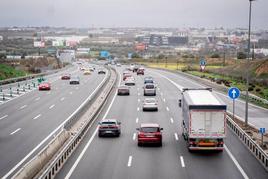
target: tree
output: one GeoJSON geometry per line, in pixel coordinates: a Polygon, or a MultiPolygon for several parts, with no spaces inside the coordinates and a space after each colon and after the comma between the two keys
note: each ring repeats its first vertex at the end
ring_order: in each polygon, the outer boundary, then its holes
{"type": "Polygon", "coordinates": [[[216,53],[215,53],[211,55],[211,58],[220,58],[220,55],[216,53]]]}
{"type": "Polygon", "coordinates": [[[247,57],[247,55],[243,52],[238,52],[237,55],[237,59],[246,59],[247,57]]]}

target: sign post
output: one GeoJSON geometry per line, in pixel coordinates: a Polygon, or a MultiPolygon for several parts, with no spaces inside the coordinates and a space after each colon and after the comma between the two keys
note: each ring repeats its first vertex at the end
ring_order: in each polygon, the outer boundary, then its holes
{"type": "Polygon", "coordinates": [[[235,118],[235,99],[239,98],[240,94],[240,90],[239,89],[235,87],[231,87],[228,91],[228,95],[233,101],[233,121],[235,118]]]}
{"type": "Polygon", "coordinates": [[[202,71],[202,73],[205,69],[206,64],[206,60],[203,58],[201,58],[200,61],[200,71],[202,71]]]}
{"type": "Polygon", "coordinates": [[[261,133],[261,146],[263,146],[263,136],[265,133],[265,128],[260,128],[259,133],[261,133]]]}

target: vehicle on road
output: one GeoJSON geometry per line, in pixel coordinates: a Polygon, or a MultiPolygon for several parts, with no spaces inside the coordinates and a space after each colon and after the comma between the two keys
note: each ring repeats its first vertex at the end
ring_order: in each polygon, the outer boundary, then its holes
{"type": "Polygon", "coordinates": [[[194,89],[189,89],[185,88],[182,92],[182,99],[179,100],[179,105],[182,109],[183,120],[182,121],[182,133],[183,137],[187,142],[187,146],[189,151],[198,150],[217,150],[222,151],[224,148],[224,139],[226,136],[226,110],[227,106],[218,98],[212,92],[212,88],[194,89]]]}
{"type": "Polygon", "coordinates": [[[122,85],[120,86],[119,86],[117,91],[117,95],[130,95],[130,90],[128,86],[122,85]]]}
{"type": "Polygon", "coordinates": [[[145,98],[144,103],[143,101],[143,105],[142,107],[143,111],[158,111],[158,107],[157,100],[154,98],[145,98]]]}
{"type": "Polygon", "coordinates": [[[144,73],[145,69],[143,68],[139,68],[137,71],[137,75],[144,75],[144,73]]]}
{"type": "Polygon", "coordinates": [[[99,122],[98,132],[98,136],[100,137],[107,136],[115,136],[119,137],[121,133],[121,122],[120,122],[115,119],[104,119],[99,122]]]}
{"type": "Polygon", "coordinates": [[[153,77],[145,77],[144,80],[144,84],[150,83],[154,83],[154,81],[153,77]]]}
{"type": "Polygon", "coordinates": [[[135,84],[135,80],[132,76],[125,79],[125,85],[128,86],[134,86],[135,84]]]}
{"type": "Polygon", "coordinates": [[[80,78],[78,76],[75,76],[71,77],[71,78],[69,82],[71,84],[80,84],[80,78]]]}
{"type": "Polygon", "coordinates": [[[121,67],[121,64],[119,63],[116,64],[117,67],[121,67]]]}
{"type": "Polygon", "coordinates": [[[91,73],[91,71],[90,70],[86,70],[82,73],[85,75],[90,75],[91,73]]]}
{"type": "Polygon", "coordinates": [[[144,90],[144,96],[156,96],[156,85],[152,83],[146,83],[143,88],[144,90]]]}
{"type": "Polygon", "coordinates": [[[129,73],[125,73],[124,75],[123,73],[123,81],[124,81],[128,78],[133,76],[129,73]]]}
{"type": "Polygon", "coordinates": [[[137,72],[139,68],[136,64],[133,68],[133,72],[137,72]]]}
{"type": "Polygon", "coordinates": [[[38,88],[40,91],[43,90],[51,90],[51,84],[48,82],[41,82],[43,83],[39,84],[38,88]]]}
{"type": "Polygon", "coordinates": [[[98,72],[98,74],[106,74],[106,71],[103,69],[99,69],[98,72]]]}
{"type": "Polygon", "coordinates": [[[163,128],[160,128],[160,125],[155,123],[142,123],[138,129],[137,127],[138,133],[138,146],[142,146],[144,144],[159,144],[157,145],[162,146],[162,132],[163,128]]]}
{"type": "Polygon", "coordinates": [[[70,74],[65,74],[61,76],[61,79],[64,80],[68,80],[72,77],[71,76],[70,74]]]}

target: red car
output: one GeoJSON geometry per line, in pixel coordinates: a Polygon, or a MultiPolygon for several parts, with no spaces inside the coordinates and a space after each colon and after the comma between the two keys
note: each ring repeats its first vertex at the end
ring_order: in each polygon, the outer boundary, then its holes
{"type": "Polygon", "coordinates": [[[131,74],[127,73],[123,75],[123,81],[124,81],[128,78],[132,76],[131,74]]]}
{"type": "Polygon", "coordinates": [[[157,145],[162,146],[162,132],[160,132],[164,129],[159,127],[161,126],[160,125],[155,123],[142,123],[139,129],[138,127],[137,130],[139,131],[138,134],[138,146],[141,146],[143,144],[159,144],[157,145]]]}
{"type": "Polygon", "coordinates": [[[44,82],[39,85],[39,90],[50,90],[51,88],[51,84],[48,82],[44,82]]]}
{"type": "Polygon", "coordinates": [[[63,80],[70,80],[71,76],[70,74],[65,74],[60,78],[63,80]]]}
{"type": "Polygon", "coordinates": [[[137,71],[137,75],[144,75],[144,69],[143,68],[139,68],[137,71]]]}

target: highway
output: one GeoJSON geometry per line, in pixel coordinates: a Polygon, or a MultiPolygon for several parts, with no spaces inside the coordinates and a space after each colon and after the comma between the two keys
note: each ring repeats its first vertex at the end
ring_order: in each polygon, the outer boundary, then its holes
{"type": "MultiPolygon", "coordinates": [[[[222,153],[216,152],[201,152],[189,153],[186,147],[186,144],[181,135],[181,130],[180,125],[182,117],[181,111],[178,105],[178,99],[180,95],[178,87],[195,87],[193,82],[174,74],[157,70],[146,70],[145,76],[149,75],[154,77],[158,86],[157,95],[156,97],[159,104],[159,112],[144,112],[141,110],[142,102],[144,98],[142,89],[144,76],[138,76],[134,75],[136,79],[136,86],[131,87],[130,96],[123,96],[111,95],[105,108],[99,116],[99,120],[105,118],[115,118],[122,122],[122,135],[118,138],[100,138],[96,135],[97,131],[97,122],[91,129],[74,153],[67,162],[56,178],[61,178],[114,179],[140,179],[157,178],[162,179],[189,178],[220,179],[233,178],[237,179],[242,178],[248,179],[254,178],[263,179],[268,178],[268,174],[259,163],[229,129],[227,132],[227,137],[225,141],[225,149],[222,153]],[[136,129],[140,124],[145,122],[155,122],[160,124],[164,128],[163,133],[163,147],[138,147],[136,129]]],[[[117,70],[121,75],[124,67],[117,70]]]]}
{"type": "Polygon", "coordinates": [[[78,66],[74,66],[59,73],[47,77],[48,81],[52,83],[52,89],[49,91],[42,91],[34,90],[0,105],[0,159],[0,177],[10,177],[20,166],[26,162],[42,148],[46,144],[50,141],[51,137],[56,134],[58,128],[85,100],[89,96],[93,93],[104,79],[106,75],[98,75],[96,71],[89,75],[84,75],[78,68],[78,66]],[[80,85],[70,85],[68,80],[61,80],[60,78],[62,73],[71,73],[76,76],[80,76],[80,85]]]}

